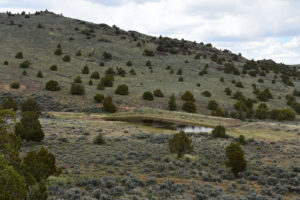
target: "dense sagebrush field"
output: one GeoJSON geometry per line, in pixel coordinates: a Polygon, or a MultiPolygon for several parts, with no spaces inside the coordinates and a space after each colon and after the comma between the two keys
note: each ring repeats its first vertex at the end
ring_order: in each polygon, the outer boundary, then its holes
{"type": "MultiPolygon", "coordinates": [[[[36,15],[14,15],[0,14],[0,102],[12,96],[19,106],[29,96],[37,101],[42,109],[40,120],[46,138],[40,142],[23,142],[21,157],[30,151],[45,146],[53,153],[62,172],[60,176],[52,176],[47,179],[49,199],[77,200],[112,199],[128,200],[183,199],[192,200],[223,199],[256,200],[275,199],[300,200],[300,127],[298,123],[297,107],[300,94],[295,93],[300,87],[298,67],[279,64],[269,60],[253,62],[239,55],[226,50],[219,50],[207,44],[167,38],[158,38],[131,31],[127,32],[104,24],[95,24],[68,18],[48,12],[43,12],[36,15]],[[186,133],[192,141],[193,151],[179,158],[169,151],[168,142],[177,131],[118,121],[104,121],[106,117],[116,118],[121,117],[148,117],[214,128],[219,125],[224,125],[229,138],[214,138],[211,133],[186,133]],[[247,162],[247,169],[235,177],[226,164],[225,147],[236,140],[241,135],[245,136],[247,144],[242,146],[247,162]],[[291,121],[279,121],[256,116],[257,108],[260,103],[266,103],[270,110],[290,107],[297,117],[291,121]],[[112,97],[118,111],[112,114],[103,111],[103,104],[94,102],[94,96],[98,93],[112,97]],[[194,95],[197,112],[193,113],[184,112],[181,108],[184,102],[180,97],[188,90],[194,95]],[[212,116],[208,104],[210,100],[215,100],[223,111],[243,113],[242,114],[223,117],[212,116]],[[98,84],[110,67],[115,71],[113,85],[102,90],[97,89],[98,84]],[[233,94],[240,90],[245,97],[253,100],[253,107],[239,110],[233,105],[239,100],[246,104],[246,99],[234,99],[233,94]],[[69,90],[76,76],[80,76],[85,90],[85,95],[71,95],[69,90]],[[154,97],[153,101],[143,100],[143,92],[152,91],[160,89],[165,97],[154,97]],[[273,97],[262,102],[254,92],[254,85],[261,91],[268,89],[273,97]],[[58,82],[60,91],[47,91],[44,86],[50,79],[58,82]],[[178,111],[168,111],[169,96],[175,94],[178,111]],[[115,94],[116,87],[121,84],[126,84],[130,90],[128,95],[115,94]],[[99,133],[105,138],[106,144],[97,145],[93,141],[99,133]],[[32,64],[27,68],[21,68],[20,64],[27,60],[32,64]],[[91,79],[92,72],[99,72],[101,79],[91,79]],[[235,67],[228,73],[224,72],[228,63],[235,67]],[[288,106],[286,95],[292,95],[294,99],[288,106]],[[245,112],[252,111],[251,119],[245,120],[245,112]],[[88,65],[89,73],[82,74],[83,67],[88,65]],[[231,95],[227,95],[224,91],[227,87],[231,89],[231,95]],[[22,52],[24,58],[16,58],[17,52],[22,52]],[[20,83],[19,87],[13,89],[12,82],[20,83]],[[103,56],[104,51],[111,54],[111,58],[103,56]],[[203,95],[204,91],[210,91],[211,97],[203,95]],[[69,62],[62,59],[67,55],[71,56],[69,62]],[[56,71],[49,69],[53,65],[58,66],[56,71]],[[62,51],[61,55],[54,54],[57,49],[62,51]],[[37,77],[39,70],[44,77],[37,77]],[[256,71],[254,76],[250,75],[250,71],[256,71]],[[241,81],[242,87],[236,86],[241,81]],[[184,81],[178,81],[181,76],[184,81]],[[288,73],[288,78],[283,78],[288,73]]],[[[21,117],[17,111],[17,121],[21,117]]]]}

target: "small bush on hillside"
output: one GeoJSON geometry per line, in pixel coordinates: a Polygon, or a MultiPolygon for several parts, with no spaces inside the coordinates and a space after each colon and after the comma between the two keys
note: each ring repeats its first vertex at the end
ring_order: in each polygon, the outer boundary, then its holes
{"type": "Polygon", "coordinates": [[[93,82],[90,78],[89,83],[90,86],[93,85],[93,82]]]}
{"type": "Polygon", "coordinates": [[[219,107],[218,103],[214,100],[210,100],[208,104],[208,107],[207,108],[211,110],[215,110],[219,107]]]}
{"type": "Polygon", "coordinates": [[[101,66],[105,66],[105,63],[104,62],[100,62],[99,66],[100,65],[101,66]]]}
{"type": "Polygon", "coordinates": [[[58,56],[63,54],[62,49],[61,48],[57,48],[54,52],[55,55],[59,55],[58,56]]]}
{"type": "Polygon", "coordinates": [[[155,55],[153,51],[146,49],[145,48],[143,55],[148,56],[154,56],[155,55]]]}
{"type": "Polygon", "coordinates": [[[223,111],[219,106],[216,110],[212,110],[211,115],[214,116],[223,117],[227,117],[228,115],[227,111],[223,111]]]}
{"type": "Polygon", "coordinates": [[[182,75],[183,73],[182,69],[180,67],[177,72],[177,75],[182,75]]]}
{"type": "Polygon", "coordinates": [[[83,95],[85,93],[85,89],[83,85],[79,83],[72,83],[71,86],[70,93],[73,95],[83,95]]]}
{"type": "Polygon", "coordinates": [[[201,57],[201,53],[200,55],[199,53],[195,55],[194,59],[200,59],[201,57]]]}
{"type": "Polygon", "coordinates": [[[243,84],[239,81],[236,83],[236,87],[243,88],[244,88],[243,84]]]}
{"type": "Polygon", "coordinates": [[[50,80],[46,83],[45,88],[46,90],[51,91],[59,91],[60,89],[60,87],[57,81],[53,80],[50,80]]]}
{"type": "Polygon", "coordinates": [[[205,91],[201,93],[203,96],[207,97],[211,97],[211,93],[209,91],[205,91]]]}
{"type": "Polygon", "coordinates": [[[5,60],[4,63],[4,65],[8,65],[9,64],[7,60],[5,60]]]}
{"type": "Polygon", "coordinates": [[[179,133],[175,134],[174,135],[169,141],[168,143],[169,149],[171,153],[176,153],[178,158],[182,157],[185,153],[189,153],[193,151],[192,142],[192,140],[184,133],[186,132],[180,131],[179,133]]]}
{"type": "Polygon", "coordinates": [[[220,77],[220,82],[224,82],[224,77],[220,77]]]}
{"type": "Polygon", "coordinates": [[[238,100],[245,100],[246,99],[242,92],[240,91],[236,91],[233,95],[233,97],[231,98],[238,100]]]}
{"type": "Polygon", "coordinates": [[[195,102],[194,95],[189,91],[185,91],[185,92],[181,97],[182,100],[184,101],[188,101],[195,102]]]}
{"type": "Polygon", "coordinates": [[[39,119],[38,120],[39,116],[38,113],[30,111],[25,111],[27,112],[22,112],[22,116],[20,122],[17,123],[15,127],[16,134],[22,138],[28,141],[39,141],[43,140],[44,136],[44,133],[42,129],[41,130],[41,125],[39,119]]]}
{"type": "Polygon", "coordinates": [[[89,74],[89,69],[87,65],[85,65],[82,70],[82,72],[81,70],[82,74],[89,74]]]}
{"type": "Polygon", "coordinates": [[[275,109],[271,110],[269,114],[270,118],[275,120],[282,121],[286,120],[291,121],[295,120],[296,115],[295,114],[292,109],[288,108],[283,108],[285,109],[275,109]]]}
{"type": "Polygon", "coordinates": [[[39,78],[43,78],[43,75],[41,71],[38,71],[37,76],[39,78]]]}
{"type": "Polygon", "coordinates": [[[20,68],[24,68],[22,69],[27,68],[31,65],[31,62],[28,60],[26,60],[20,64],[20,68]]]}
{"type": "Polygon", "coordinates": [[[102,134],[100,133],[94,138],[93,143],[96,144],[101,145],[106,143],[106,142],[102,134]]]}
{"type": "Polygon", "coordinates": [[[27,71],[25,70],[23,70],[22,75],[25,76],[27,75],[27,71]]]}
{"type": "Polygon", "coordinates": [[[238,139],[238,143],[241,145],[246,145],[247,144],[247,140],[246,142],[244,135],[240,135],[238,139]]]}
{"type": "Polygon", "coordinates": [[[183,82],[184,80],[182,76],[181,75],[178,79],[179,82],[183,82]]]}
{"type": "Polygon", "coordinates": [[[153,95],[156,97],[164,97],[164,96],[163,92],[159,89],[157,89],[153,91],[153,95]]]}
{"type": "Polygon", "coordinates": [[[70,62],[71,61],[71,57],[68,55],[66,55],[61,59],[66,62],[70,62]]]}
{"type": "Polygon", "coordinates": [[[185,101],[182,107],[183,110],[187,112],[194,113],[197,111],[196,104],[195,106],[194,102],[190,101],[185,101]]]}
{"type": "Polygon", "coordinates": [[[134,69],[132,69],[128,72],[131,73],[129,74],[136,75],[136,73],[134,69]]]}
{"type": "Polygon", "coordinates": [[[56,65],[52,65],[51,67],[50,65],[50,70],[53,71],[57,71],[58,69],[56,65]]]}
{"type": "Polygon", "coordinates": [[[132,62],[130,60],[125,64],[130,67],[131,65],[132,67],[132,62]]]}
{"type": "Polygon", "coordinates": [[[117,111],[117,109],[113,102],[112,97],[108,96],[109,97],[105,97],[103,103],[103,108],[105,111],[113,113],[117,111]]]}
{"type": "Polygon", "coordinates": [[[110,75],[115,75],[116,73],[112,67],[109,67],[105,72],[105,74],[110,75]]]}
{"type": "Polygon", "coordinates": [[[218,125],[217,128],[216,126],[212,132],[212,136],[215,138],[227,138],[226,131],[225,132],[225,127],[221,125],[218,125]]]}
{"type": "Polygon", "coordinates": [[[81,77],[79,76],[78,76],[74,79],[74,83],[82,83],[81,77]]]}
{"type": "Polygon", "coordinates": [[[24,102],[23,102],[21,106],[22,106],[22,112],[30,111],[38,113],[41,111],[40,107],[37,101],[31,98],[29,98],[24,102]]]}
{"type": "Polygon", "coordinates": [[[112,59],[112,54],[108,52],[104,51],[103,54],[102,54],[105,59],[112,59]]]}
{"type": "Polygon", "coordinates": [[[172,111],[176,111],[177,109],[176,98],[174,94],[172,94],[169,99],[168,104],[168,109],[172,111]]]}
{"type": "Polygon", "coordinates": [[[126,84],[121,84],[120,86],[119,84],[115,91],[115,94],[124,95],[128,95],[129,94],[128,87],[126,84]]]}
{"type": "Polygon", "coordinates": [[[16,82],[12,82],[10,85],[11,88],[15,89],[19,89],[20,87],[20,83],[16,82]]]}
{"type": "Polygon", "coordinates": [[[246,160],[244,158],[244,153],[240,146],[239,145],[235,143],[232,143],[226,147],[226,155],[227,159],[226,166],[231,168],[232,173],[237,177],[239,172],[245,171],[247,166],[246,160]]]}
{"type": "Polygon", "coordinates": [[[261,119],[267,119],[269,115],[269,109],[267,105],[263,103],[264,104],[259,104],[259,105],[256,111],[255,116],[256,118],[261,119]]]}
{"type": "Polygon", "coordinates": [[[144,91],[143,98],[145,100],[152,101],[154,99],[152,93],[150,91],[146,91],[145,93],[144,91]]]}
{"type": "Polygon", "coordinates": [[[114,77],[111,75],[106,75],[103,77],[102,78],[100,82],[106,87],[112,87],[113,85],[114,77]]]}
{"type": "Polygon", "coordinates": [[[12,109],[13,111],[17,111],[18,107],[17,103],[16,103],[12,97],[8,97],[7,100],[3,100],[2,103],[2,108],[5,109],[12,109]]]}
{"type": "Polygon", "coordinates": [[[152,64],[151,61],[148,60],[145,65],[149,67],[153,65],[152,64]]]}
{"type": "Polygon", "coordinates": [[[122,68],[117,68],[117,75],[119,75],[123,77],[125,77],[126,73],[126,71],[122,68]]]}
{"type": "Polygon", "coordinates": [[[231,94],[231,89],[227,87],[226,89],[225,87],[224,93],[225,91],[226,95],[230,96],[231,94]]]}
{"type": "Polygon", "coordinates": [[[95,71],[91,74],[91,79],[100,79],[100,75],[99,72],[95,71]]]}
{"type": "Polygon", "coordinates": [[[262,79],[258,79],[259,84],[260,83],[264,83],[264,80],[262,79]]]}
{"type": "Polygon", "coordinates": [[[23,53],[22,52],[18,52],[15,56],[15,58],[19,59],[23,59],[23,53]]]}
{"type": "Polygon", "coordinates": [[[80,57],[81,56],[82,56],[81,50],[78,50],[75,55],[80,57]]]}
{"type": "Polygon", "coordinates": [[[104,85],[103,81],[99,81],[98,86],[97,84],[97,89],[100,90],[104,90],[105,89],[105,85],[104,85]]]}
{"type": "Polygon", "coordinates": [[[96,94],[94,97],[95,102],[100,103],[104,100],[104,95],[102,94],[96,94]]]}

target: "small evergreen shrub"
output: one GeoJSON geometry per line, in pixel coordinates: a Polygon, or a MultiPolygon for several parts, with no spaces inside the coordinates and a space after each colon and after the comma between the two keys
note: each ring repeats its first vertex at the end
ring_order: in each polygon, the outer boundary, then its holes
{"type": "Polygon", "coordinates": [[[82,74],[89,74],[89,69],[87,65],[85,65],[82,70],[82,72],[81,70],[82,74]]]}
{"type": "Polygon", "coordinates": [[[68,55],[66,55],[61,59],[66,62],[70,62],[71,61],[71,57],[68,55]]]}
{"type": "Polygon", "coordinates": [[[101,82],[100,80],[101,84],[102,84],[106,87],[112,87],[113,85],[114,77],[111,75],[104,75],[106,76],[102,77],[101,82]]]}
{"type": "Polygon", "coordinates": [[[53,71],[57,71],[58,70],[57,65],[52,65],[51,67],[50,65],[50,70],[53,71]]]}
{"type": "Polygon", "coordinates": [[[181,75],[178,79],[179,82],[183,82],[184,80],[182,76],[181,75]]]}
{"type": "Polygon", "coordinates": [[[218,103],[214,100],[210,100],[208,104],[208,107],[206,107],[210,110],[217,110],[218,106],[219,107],[218,103]]]}
{"type": "Polygon", "coordinates": [[[182,107],[183,110],[190,113],[194,113],[197,111],[196,104],[195,106],[194,102],[190,101],[185,101],[182,107]]]}
{"type": "Polygon", "coordinates": [[[168,104],[168,109],[172,111],[176,111],[177,109],[176,98],[174,94],[172,94],[169,99],[168,104]]]}
{"type": "Polygon", "coordinates": [[[72,83],[71,86],[70,93],[73,95],[83,95],[85,93],[85,89],[83,85],[79,83],[72,83]]]}
{"type": "Polygon", "coordinates": [[[95,95],[94,98],[95,102],[100,103],[104,100],[104,95],[103,94],[99,94],[99,93],[95,95]]]}
{"type": "Polygon", "coordinates": [[[110,96],[106,97],[105,96],[103,103],[103,108],[105,111],[113,113],[117,111],[117,109],[113,102],[112,97],[110,96]]]}
{"type": "Polygon", "coordinates": [[[112,54],[105,51],[104,51],[102,55],[105,59],[109,60],[112,59],[112,54]]]}
{"type": "Polygon", "coordinates": [[[25,70],[23,70],[22,75],[25,76],[27,75],[27,71],[25,70]]]}
{"type": "Polygon", "coordinates": [[[91,79],[100,79],[100,75],[99,72],[95,71],[91,74],[91,79]]]}
{"type": "Polygon", "coordinates": [[[58,56],[63,54],[63,53],[61,48],[57,48],[54,52],[54,54],[58,56]]]}
{"type": "Polygon", "coordinates": [[[182,75],[183,73],[182,69],[180,67],[177,72],[177,75],[182,75]]]}
{"type": "Polygon", "coordinates": [[[145,62],[147,63],[145,65],[149,67],[152,66],[151,60],[150,62],[149,60],[145,62]]]}
{"type": "Polygon", "coordinates": [[[37,76],[39,78],[43,78],[43,75],[41,71],[38,71],[37,76]]]}
{"type": "Polygon", "coordinates": [[[174,134],[174,135],[169,141],[168,143],[169,149],[171,153],[176,153],[178,158],[182,157],[185,153],[189,153],[193,151],[192,142],[192,140],[182,131],[178,132],[180,133],[174,134]]]}
{"type": "Polygon", "coordinates": [[[246,145],[247,143],[246,139],[245,141],[245,136],[244,135],[240,135],[238,139],[238,143],[241,145],[246,145]]]}
{"type": "Polygon", "coordinates": [[[224,93],[225,91],[226,95],[230,96],[231,94],[231,90],[228,86],[226,89],[225,87],[224,93]]]}
{"type": "Polygon", "coordinates": [[[9,64],[7,60],[5,60],[4,63],[4,65],[8,65],[9,64]]]}
{"type": "Polygon", "coordinates": [[[163,92],[159,89],[155,89],[157,90],[153,91],[153,95],[156,97],[164,97],[164,96],[163,92]]]}
{"type": "Polygon", "coordinates": [[[53,80],[49,80],[46,84],[45,89],[49,91],[59,91],[60,89],[60,87],[57,81],[53,80]]]}
{"type": "Polygon", "coordinates": [[[19,89],[20,87],[20,83],[16,82],[12,82],[10,85],[11,88],[15,89],[19,89]]]}
{"type": "Polygon", "coordinates": [[[203,96],[207,97],[211,97],[211,93],[209,91],[205,91],[201,93],[203,96]]]}
{"type": "Polygon", "coordinates": [[[194,95],[189,91],[185,91],[185,92],[181,97],[182,100],[184,101],[188,101],[195,102],[194,95]]]}
{"type": "Polygon", "coordinates": [[[31,64],[32,63],[28,60],[26,60],[20,64],[20,68],[24,68],[22,69],[28,68],[31,64]]]}
{"type": "Polygon", "coordinates": [[[132,62],[130,60],[125,64],[130,67],[131,65],[132,67],[132,62]]]}
{"type": "Polygon", "coordinates": [[[78,76],[74,79],[74,83],[82,83],[81,77],[79,76],[78,76]]]}
{"type": "Polygon", "coordinates": [[[152,93],[150,91],[146,91],[145,93],[144,91],[143,98],[145,100],[152,101],[154,99],[152,93]]]}
{"type": "Polygon", "coordinates": [[[226,147],[226,157],[227,159],[226,166],[231,168],[232,173],[237,177],[239,172],[245,171],[247,166],[247,163],[245,159],[244,158],[244,153],[239,144],[233,143],[232,143],[226,147]]]}
{"type": "Polygon", "coordinates": [[[15,56],[15,58],[19,59],[23,59],[23,53],[22,52],[18,52],[15,56]]]}
{"type": "Polygon", "coordinates": [[[153,56],[155,55],[153,51],[146,49],[145,48],[143,55],[148,56],[154,57],[153,56]]]}
{"type": "Polygon", "coordinates": [[[100,133],[94,138],[93,143],[96,144],[101,145],[106,143],[106,142],[102,134],[100,133]]]}
{"type": "Polygon", "coordinates": [[[93,82],[90,78],[89,83],[90,86],[93,85],[93,82]]]}
{"type": "Polygon", "coordinates": [[[221,125],[218,125],[218,126],[214,128],[212,132],[212,136],[215,138],[227,138],[226,131],[225,132],[225,127],[221,125]]]}
{"type": "Polygon", "coordinates": [[[29,98],[24,102],[23,102],[21,106],[22,106],[22,112],[32,111],[33,112],[39,113],[41,110],[39,105],[37,101],[31,98],[29,98]]]}
{"type": "Polygon", "coordinates": [[[18,107],[17,103],[16,103],[12,97],[8,97],[7,100],[3,100],[2,103],[2,108],[5,109],[12,109],[13,111],[17,111],[18,107]]]}
{"type": "Polygon", "coordinates": [[[38,113],[30,111],[25,111],[27,112],[22,112],[22,116],[20,122],[16,123],[15,129],[16,135],[20,136],[21,138],[26,140],[29,141],[39,141],[43,140],[44,136],[44,132],[43,131],[41,128],[41,123],[40,125],[39,117],[38,113]]]}
{"type": "Polygon", "coordinates": [[[128,95],[129,94],[128,87],[126,84],[121,84],[120,86],[119,84],[115,91],[115,94],[124,95],[128,95]]]}
{"type": "Polygon", "coordinates": [[[97,89],[100,90],[104,90],[105,89],[105,85],[104,85],[103,81],[99,81],[98,86],[97,84],[97,89]]]}

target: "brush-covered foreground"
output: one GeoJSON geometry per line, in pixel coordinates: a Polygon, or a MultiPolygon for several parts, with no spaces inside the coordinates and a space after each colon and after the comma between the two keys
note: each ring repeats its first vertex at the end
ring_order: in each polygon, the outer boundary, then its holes
{"type": "Polygon", "coordinates": [[[63,170],[63,174],[58,177],[51,177],[48,182],[50,199],[64,199],[69,200],[84,199],[198,199],[296,199],[300,194],[300,142],[299,138],[300,132],[300,126],[287,124],[261,123],[246,123],[236,120],[203,116],[199,115],[148,109],[110,115],[102,114],[68,113],[55,112],[44,114],[41,118],[41,122],[46,135],[44,141],[40,144],[30,143],[21,150],[25,152],[43,145],[56,155],[58,164],[63,170]],[[169,152],[168,141],[176,131],[148,127],[125,122],[109,121],[101,120],[106,117],[125,117],[128,116],[145,116],[183,122],[191,122],[197,125],[214,126],[221,123],[226,127],[229,139],[215,139],[208,133],[198,133],[188,134],[192,140],[194,151],[180,159],[169,152]],[[235,178],[230,169],[225,167],[225,147],[236,139],[241,133],[245,136],[248,144],[242,146],[248,165],[247,170],[235,178]],[[93,139],[100,133],[103,134],[107,144],[98,145],[93,143],[93,139]]]}

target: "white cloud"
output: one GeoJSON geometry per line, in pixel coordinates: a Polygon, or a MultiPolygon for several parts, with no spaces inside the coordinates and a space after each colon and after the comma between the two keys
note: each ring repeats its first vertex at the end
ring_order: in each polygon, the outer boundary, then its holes
{"type": "Polygon", "coordinates": [[[18,0],[12,1],[4,0],[0,0],[0,11],[10,10],[15,12],[24,10],[31,11],[47,9],[58,13],[62,13],[66,16],[99,23],[115,24],[120,27],[126,30],[136,30],[147,34],[156,35],[166,35],[172,37],[183,38],[191,40],[210,42],[221,48],[226,48],[235,52],[239,52],[251,58],[260,59],[262,58],[273,59],[279,62],[292,63],[300,63],[299,57],[300,51],[300,15],[297,14],[300,6],[300,1],[292,0],[254,0],[250,1],[246,0],[157,0],[153,1],[147,0],[136,0],[132,1],[118,0],[109,1],[103,0],[50,0],[46,1],[34,0],[18,0]],[[281,38],[289,38],[289,41],[282,41],[281,38]]]}

